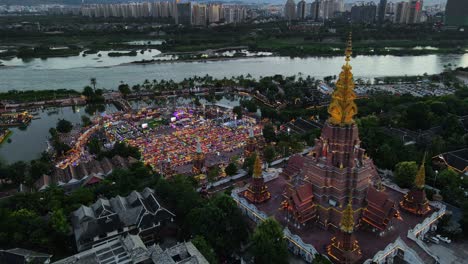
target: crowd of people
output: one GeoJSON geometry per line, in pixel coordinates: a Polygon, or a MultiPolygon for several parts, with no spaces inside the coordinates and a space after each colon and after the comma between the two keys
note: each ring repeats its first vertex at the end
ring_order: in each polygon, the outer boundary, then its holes
{"type": "Polygon", "coordinates": [[[234,119],[232,115],[224,120],[214,119],[206,119],[194,111],[187,109],[176,111],[174,115],[177,119],[167,125],[161,125],[153,127],[144,126],[142,122],[149,120],[137,121],[133,119],[121,119],[110,124],[106,129],[106,134],[110,136],[112,140],[124,141],[131,145],[139,148],[144,162],[158,169],[162,163],[169,164],[172,168],[176,168],[191,163],[194,154],[197,150],[197,142],[200,142],[201,150],[204,154],[215,154],[221,157],[228,153],[232,152],[243,147],[249,136],[249,130],[252,126],[255,134],[261,133],[261,128],[256,124],[254,119],[248,117],[238,120],[234,119]]]}
{"type": "Polygon", "coordinates": [[[85,149],[91,135],[100,129],[104,129],[104,133],[110,142],[124,142],[139,149],[141,153],[142,161],[156,169],[161,168],[162,164],[175,170],[180,167],[191,163],[199,141],[201,150],[212,162],[226,163],[226,158],[238,153],[248,140],[249,131],[252,127],[255,134],[261,134],[261,127],[257,125],[255,119],[247,116],[238,120],[230,110],[222,111],[218,110],[210,115],[203,110],[186,107],[182,107],[175,110],[171,116],[169,122],[162,122],[158,111],[141,111],[137,113],[129,114],[116,113],[102,117],[101,121],[83,131],[77,135],[70,137],[77,140],[71,140],[72,149],[55,165],[59,168],[65,168],[70,165],[76,166],[82,160],[91,155],[85,149]]]}

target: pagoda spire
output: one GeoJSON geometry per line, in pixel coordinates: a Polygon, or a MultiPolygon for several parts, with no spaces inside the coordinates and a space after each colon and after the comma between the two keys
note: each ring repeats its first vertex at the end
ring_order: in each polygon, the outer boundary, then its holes
{"type": "Polygon", "coordinates": [[[342,214],[342,218],[340,224],[340,229],[344,232],[348,233],[352,233],[354,230],[354,212],[352,206],[352,197],[350,197],[349,200],[347,207],[345,209],[342,214]]]}
{"type": "Polygon", "coordinates": [[[259,155],[257,152],[254,164],[253,173],[253,178],[262,178],[262,163],[260,159],[259,155]]]}
{"type": "Polygon", "coordinates": [[[420,167],[416,175],[414,183],[415,187],[419,189],[423,189],[425,185],[425,163],[426,153],[425,153],[420,167]]]}
{"type": "Polygon", "coordinates": [[[352,71],[351,73],[352,68],[349,63],[351,59],[352,51],[352,34],[350,33],[348,38],[347,45],[345,52],[345,63],[342,67],[342,70],[336,83],[336,87],[332,95],[331,103],[328,108],[328,112],[330,115],[329,122],[334,125],[340,125],[338,126],[349,125],[354,123],[353,116],[357,114],[357,107],[354,101],[356,97],[354,90],[354,81],[352,71]]]}

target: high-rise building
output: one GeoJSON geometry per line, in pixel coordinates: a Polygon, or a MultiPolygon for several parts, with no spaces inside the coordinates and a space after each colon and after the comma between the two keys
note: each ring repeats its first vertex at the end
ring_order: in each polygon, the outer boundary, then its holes
{"type": "Polygon", "coordinates": [[[402,23],[400,24],[406,23],[408,15],[409,7],[409,3],[407,2],[398,2],[396,8],[396,12],[394,22],[397,23],[402,23]]]}
{"type": "Polygon", "coordinates": [[[318,21],[320,17],[320,15],[321,1],[317,0],[314,0],[316,1],[312,3],[311,12],[311,16],[313,20],[318,21]]]}
{"type": "Polygon", "coordinates": [[[295,0],[287,0],[286,5],[285,3],[285,7],[284,14],[286,19],[288,20],[292,20],[296,19],[296,5],[294,1],[295,0]]]}
{"type": "Polygon", "coordinates": [[[387,0],[380,0],[379,6],[378,9],[378,20],[379,24],[382,24],[385,20],[386,11],[387,7],[387,0]]]}
{"type": "Polygon", "coordinates": [[[409,10],[408,17],[406,23],[410,24],[419,23],[421,19],[422,8],[423,6],[423,1],[421,0],[410,0],[409,5],[409,10]]]}
{"type": "Polygon", "coordinates": [[[220,21],[221,5],[217,4],[212,4],[208,6],[208,22],[211,23],[215,23],[220,21]]]}
{"type": "Polygon", "coordinates": [[[297,7],[297,13],[296,15],[297,19],[302,20],[304,20],[306,17],[307,16],[306,11],[306,2],[303,0],[302,0],[298,2],[297,7]]]}
{"type": "Polygon", "coordinates": [[[447,2],[445,16],[445,21],[446,25],[453,26],[468,26],[468,1],[466,0],[448,0],[447,2]]]}
{"type": "Polygon", "coordinates": [[[178,24],[187,25],[191,25],[192,21],[192,3],[188,2],[186,3],[177,3],[177,22],[178,24]]]}
{"type": "Polygon", "coordinates": [[[373,2],[369,2],[369,3],[358,5],[353,6],[351,10],[351,19],[353,22],[366,23],[374,23],[376,15],[376,11],[377,7],[376,6],[373,2]]]}
{"type": "Polygon", "coordinates": [[[192,9],[192,16],[193,22],[192,20],[192,25],[201,26],[206,26],[207,18],[207,6],[203,4],[193,4],[192,9]]]}

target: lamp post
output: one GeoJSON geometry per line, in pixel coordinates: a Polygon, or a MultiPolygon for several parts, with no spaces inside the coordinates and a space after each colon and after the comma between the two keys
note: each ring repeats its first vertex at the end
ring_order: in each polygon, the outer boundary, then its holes
{"type": "Polygon", "coordinates": [[[436,184],[435,186],[436,182],[436,179],[439,172],[438,170],[435,170],[435,175],[434,180],[433,187],[436,188],[436,184]]]}

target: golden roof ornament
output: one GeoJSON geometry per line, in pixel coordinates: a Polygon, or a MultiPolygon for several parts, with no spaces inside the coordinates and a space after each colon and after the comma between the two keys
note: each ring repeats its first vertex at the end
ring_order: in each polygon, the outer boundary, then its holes
{"type": "Polygon", "coordinates": [[[257,152],[256,157],[254,164],[253,173],[253,178],[261,178],[262,176],[262,164],[258,153],[257,152]]]}
{"type": "Polygon", "coordinates": [[[423,159],[423,160],[416,175],[414,183],[415,187],[419,189],[423,189],[425,185],[425,160],[426,154],[425,152],[423,159]]]}
{"type": "Polygon", "coordinates": [[[328,112],[330,115],[329,122],[334,125],[340,125],[340,126],[353,124],[353,116],[357,114],[357,107],[354,101],[356,97],[354,90],[354,81],[352,71],[351,73],[352,68],[349,63],[352,53],[352,35],[350,32],[345,53],[345,65],[342,66],[342,70],[336,83],[336,87],[332,95],[331,103],[328,108],[328,112]]]}
{"type": "Polygon", "coordinates": [[[350,195],[349,199],[348,204],[344,211],[343,211],[341,220],[340,225],[341,230],[348,233],[352,233],[354,229],[354,211],[352,205],[352,196],[350,195]]]}

